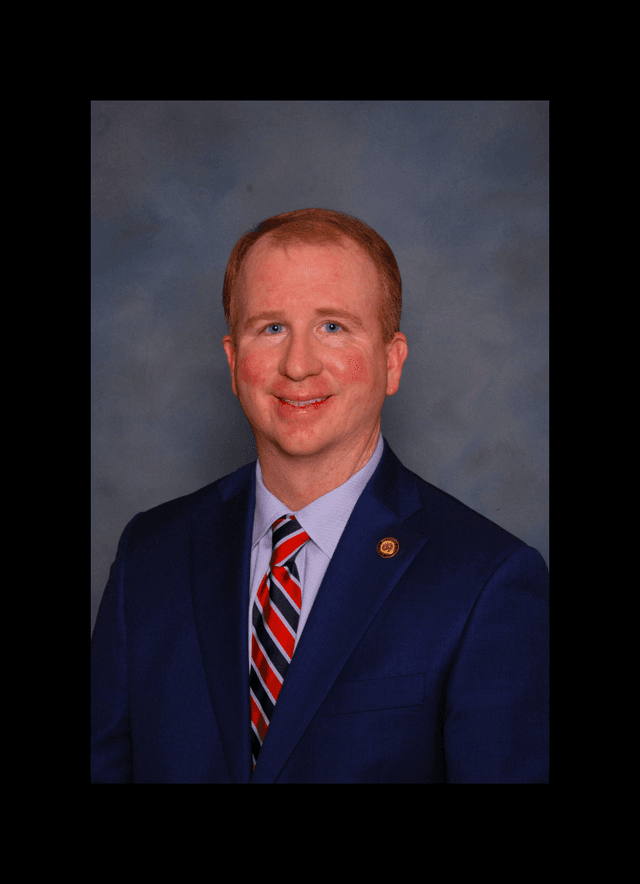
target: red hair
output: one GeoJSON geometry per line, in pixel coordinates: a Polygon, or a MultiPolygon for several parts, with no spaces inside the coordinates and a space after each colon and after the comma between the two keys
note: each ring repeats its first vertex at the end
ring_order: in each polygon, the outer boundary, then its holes
{"type": "Polygon", "coordinates": [[[232,336],[235,337],[232,321],[232,297],[236,291],[244,262],[251,247],[266,235],[275,246],[296,243],[313,244],[342,243],[347,239],[359,246],[374,263],[379,276],[383,296],[380,300],[379,315],[384,343],[390,343],[395,333],[399,331],[401,311],[401,277],[397,263],[390,247],[378,233],[365,223],[357,218],[341,212],[318,208],[307,208],[279,214],[263,221],[254,229],[243,235],[233,248],[227,266],[223,288],[223,304],[227,325],[232,336]]]}

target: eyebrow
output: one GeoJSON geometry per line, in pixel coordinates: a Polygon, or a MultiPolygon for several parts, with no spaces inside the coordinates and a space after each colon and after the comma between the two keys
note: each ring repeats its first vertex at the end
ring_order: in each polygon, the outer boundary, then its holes
{"type": "MultiPolygon", "coordinates": [[[[328,316],[337,319],[344,319],[360,329],[364,329],[364,325],[361,319],[357,315],[341,309],[334,309],[327,307],[316,308],[315,312],[317,317],[321,317],[328,316]]],[[[274,319],[282,315],[278,310],[268,312],[264,312],[251,316],[244,324],[245,329],[262,320],[274,319]]]]}

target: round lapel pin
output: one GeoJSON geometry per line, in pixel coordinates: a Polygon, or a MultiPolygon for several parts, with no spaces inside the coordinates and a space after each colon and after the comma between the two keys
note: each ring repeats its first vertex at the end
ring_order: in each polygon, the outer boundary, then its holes
{"type": "Polygon", "coordinates": [[[387,537],[380,541],[377,546],[377,551],[380,556],[386,558],[392,557],[399,551],[399,543],[394,537],[387,537]]]}

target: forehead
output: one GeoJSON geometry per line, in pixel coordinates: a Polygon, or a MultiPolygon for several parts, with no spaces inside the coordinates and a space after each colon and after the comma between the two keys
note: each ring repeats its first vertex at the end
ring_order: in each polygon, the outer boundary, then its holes
{"type": "Polygon", "coordinates": [[[292,243],[285,246],[265,240],[259,241],[251,250],[244,261],[238,292],[242,306],[247,306],[257,298],[307,292],[327,296],[363,298],[363,305],[372,304],[375,308],[376,294],[379,289],[379,277],[374,263],[360,247],[348,240],[343,240],[342,244],[316,244],[292,243]]]}

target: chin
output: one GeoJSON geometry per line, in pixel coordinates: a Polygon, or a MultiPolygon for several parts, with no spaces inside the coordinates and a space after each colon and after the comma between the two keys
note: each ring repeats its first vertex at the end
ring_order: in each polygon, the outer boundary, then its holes
{"type": "Polygon", "coordinates": [[[317,444],[300,442],[300,443],[287,442],[283,443],[276,443],[279,450],[284,454],[293,457],[304,457],[313,456],[322,453],[327,447],[317,444]]]}
{"type": "Polygon", "coordinates": [[[307,457],[320,454],[331,446],[329,442],[311,438],[287,438],[277,437],[274,439],[270,440],[271,444],[283,454],[293,457],[307,457]]]}

